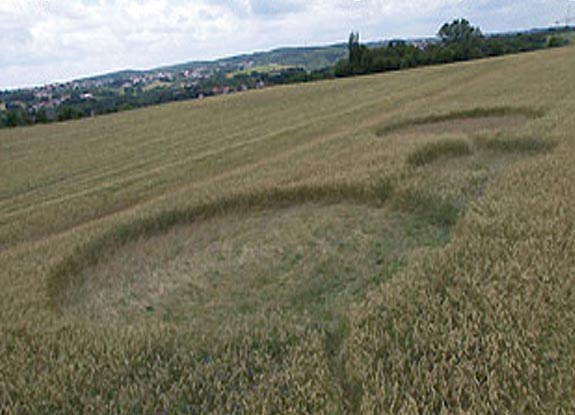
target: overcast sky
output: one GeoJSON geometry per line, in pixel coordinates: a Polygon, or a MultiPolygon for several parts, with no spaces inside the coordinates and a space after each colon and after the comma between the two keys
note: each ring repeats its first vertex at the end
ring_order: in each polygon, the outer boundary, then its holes
{"type": "Polygon", "coordinates": [[[123,69],[145,69],[194,60],[208,59],[284,46],[320,45],[345,41],[351,30],[359,31],[363,41],[402,37],[434,36],[441,23],[457,17],[466,17],[487,32],[510,30],[546,26],[575,13],[574,0],[0,0],[0,89],[37,85],[123,69]]]}

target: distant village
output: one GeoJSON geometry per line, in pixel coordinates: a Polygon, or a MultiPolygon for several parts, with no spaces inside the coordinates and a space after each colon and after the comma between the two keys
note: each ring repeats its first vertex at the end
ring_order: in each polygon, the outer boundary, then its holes
{"type": "Polygon", "coordinates": [[[69,115],[71,119],[152,104],[181,99],[203,98],[210,95],[217,95],[257,88],[265,88],[265,81],[256,76],[240,76],[240,81],[233,76],[235,72],[246,74],[255,66],[255,62],[247,60],[233,65],[213,64],[199,65],[179,70],[163,70],[144,72],[124,72],[62,83],[55,83],[33,88],[10,91],[0,91],[0,112],[21,111],[21,116],[42,117],[47,121],[61,119],[69,115]],[[65,107],[69,107],[67,114],[59,110],[65,107]]]}
{"type": "MultiPolygon", "coordinates": [[[[325,47],[289,48],[201,63],[196,62],[148,71],[124,71],[78,80],[24,89],[0,91],[0,127],[7,127],[81,118],[180,100],[201,99],[211,96],[239,92],[281,84],[313,81],[334,78],[335,64],[348,56],[348,45],[344,43],[325,47]]],[[[424,48],[435,41],[433,38],[408,41],[419,48],[424,48]]],[[[370,47],[385,45],[390,42],[375,42],[370,47]]]]}

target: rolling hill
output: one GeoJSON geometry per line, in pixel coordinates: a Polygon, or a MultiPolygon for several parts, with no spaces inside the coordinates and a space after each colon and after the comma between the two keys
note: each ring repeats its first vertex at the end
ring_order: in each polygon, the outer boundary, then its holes
{"type": "Polygon", "coordinates": [[[76,121],[0,131],[0,413],[11,414],[289,414],[567,414],[575,412],[575,311],[574,178],[575,143],[573,46],[532,53],[369,76],[289,86],[166,105],[76,121]]]}
{"type": "MultiPolygon", "coordinates": [[[[159,72],[176,73],[200,67],[218,68],[223,67],[233,68],[248,61],[253,63],[255,67],[259,66],[274,65],[300,67],[311,71],[333,66],[338,60],[346,58],[348,53],[346,43],[323,46],[297,47],[288,47],[246,54],[242,54],[209,61],[192,61],[145,70],[129,70],[110,73],[82,79],[79,81],[91,81],[115,79],[123,79],[131,76],[159,72]]],[[[373,42],[369,44],[372,48],[383,44],[383,42],[373,42]]]]}

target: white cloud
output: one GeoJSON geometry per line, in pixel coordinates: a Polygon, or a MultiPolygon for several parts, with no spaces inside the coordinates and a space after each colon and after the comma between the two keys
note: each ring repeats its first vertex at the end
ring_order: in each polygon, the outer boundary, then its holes
{"type": "Polygon", "coordinates": [[[0,58],[0,88],[43,83],[124,68],[146,68],[190,60],[203,59],[279,46],[324,43],[343,41],[350,30],[360,30],[363,39],[372,40],[387,37],[432,35],[443,21],[460,16],[469,17],[472,22],[490,30],[548,25],[565,13],[569,0],[278,0],[0,0],[0,43],[4,46],[0,58]]]}

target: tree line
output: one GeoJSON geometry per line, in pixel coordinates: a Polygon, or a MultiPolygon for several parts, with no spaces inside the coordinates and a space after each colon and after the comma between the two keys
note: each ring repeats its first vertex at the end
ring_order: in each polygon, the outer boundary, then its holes
{"type": "Polygon", "coordinates": [[[373,73],[431,65],[455,62],[536,50],[548,47],[556,47],[565,45],[569,42],[560,36],[561,32],[568,29],[549,29],[545,31],[489,36],[484,36],[480,28],[473,26],[467,19],[457,19],[450,23],[445,23],[437,33],[438,41],[430,42],[417,45],[400,40],[388,42],[384,47],[369,48],[359,42],[359,33],[353,32],[349,35],[348,46],[348,58],[338,62],[335,67],[335,76],[340,77],[373,73]]]}

